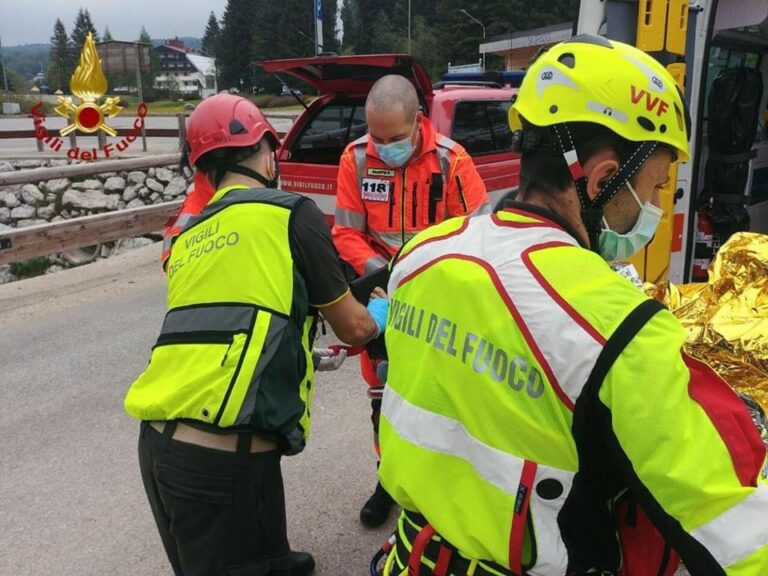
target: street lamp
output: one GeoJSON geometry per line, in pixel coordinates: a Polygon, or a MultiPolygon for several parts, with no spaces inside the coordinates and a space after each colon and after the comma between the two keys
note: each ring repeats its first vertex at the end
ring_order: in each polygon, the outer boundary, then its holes
{"type": "MultiPolygon", "coordinates": [[[[482,27],[483,33],[483,41],[486,37],[486,31],[485,27],[480,20],[474,17],[470,14],[464,9],[460,9],[458,10],[469,18],[477,23],[482,27]]],[[[482,54],[482,71],[485,72],[485,51],[482,54]]]]}
{"type": "Polygon", "coordinates": [[[312,38],[301,30],[295,30],[296,33],[306,39],[310,42],[314,44],[315,48],[315,55],[318,55],[323,49],[322,45],[318,45],[316,38],[312,38]]]}

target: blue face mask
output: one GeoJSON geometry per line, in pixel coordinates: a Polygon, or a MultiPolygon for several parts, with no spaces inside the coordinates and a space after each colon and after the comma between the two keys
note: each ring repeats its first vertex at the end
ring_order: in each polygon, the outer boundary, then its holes
{"type": "Polygon", "coordinates": [[[649,202],[642,205],[632,185],[628,181],[626,185],[641,209],[639,216],[632,228],[625,234],[619,234],[608,227],[607,221],[603,217],[603,228],[599,237],[599,253],[606,261],[618,261],[627,259],[637,253],[653,238],[660,220],[663,214],[663,210],[649,202]]]}
{"type": "Polygon", "coordinates": [[[382,161],[391,167],[395,168],[403,166],[413,154],[414,150],[414,145],[412,141],[413,134],[418,124],[418,119],[414,124],[411,134],[407,138],[387,144],[382,144],[374,143],[377,152],[382,161]]]}

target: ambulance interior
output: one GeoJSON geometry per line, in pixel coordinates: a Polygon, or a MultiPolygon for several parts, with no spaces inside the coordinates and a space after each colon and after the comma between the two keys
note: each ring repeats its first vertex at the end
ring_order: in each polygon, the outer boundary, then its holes
{"type": "MultiPolygon", "coordinates": [[[[697,192],[695,203],[697,233],[707,228],[700,220],[708,217],[710,229],[714,228],[714,251],[733,233],[741,229],[768,234],[768,0],[722,0],[718,3],[703,82],[704,97],[698,112],[702,122],[702,138],[698,144],[701,161],[698,165],[697,192]]],[[[700,254],[695,254],[694,259],[693,279],[698,281],[695,260],[700,254]]],[[[695,250],[699,252],[701,245],[698,236],[695,250]]]]}

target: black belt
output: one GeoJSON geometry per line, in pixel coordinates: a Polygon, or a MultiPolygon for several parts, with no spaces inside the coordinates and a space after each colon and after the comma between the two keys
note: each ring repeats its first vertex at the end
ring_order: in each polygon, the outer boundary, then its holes
{"type": "MultiPolygon", "coordinates": [[[[438,565],[440,556],[450,554],[450,559],[447,564],[447,568],[444,573],[445,576],[453,575],[462,576],[468,573],[471,561],[459,554],[458,550],[443,538],[438,541],[433,537],[425,547],[422,557],[438,565]]],[[[412,547],[415,540],[419,533],[420,529],[427,525],[427,521],[422,515],[404,510],[405,518],[402,522],[403,532],[408,543],[412,547]]],[[[505,576],[518,576],[507,568],[490,561],[483,560],[477,564],[473,576],[497,576],[501,574],[505,576]],[[493,571],[486,569],[490,567],[493,571]]],[[[397,529],[396,534],[397,538],[395,548],[398,560],[402,567],[408,566],[410,553],[401,537],[401,533],[397,529]]],[[[418,576],[431,576],[436,572],[421,562],[418,576]]]]}

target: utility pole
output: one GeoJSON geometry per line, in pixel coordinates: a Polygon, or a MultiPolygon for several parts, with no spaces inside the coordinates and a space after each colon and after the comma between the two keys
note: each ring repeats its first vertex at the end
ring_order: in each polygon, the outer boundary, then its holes
{"type": "MultiPolygon", "coordinates": [[[[460,9],[458,10],[469,18],[477,23],[482,27],[483,33],[483,42],[486,37],[486,31],[485,27],[482,22],[473,16],[468,13],[465,9],[460,9]]],[[[482,54],[482,71],[485,72],[485,60],[486,56],[484,51],[482,54]]]]}
{"type": "Polygon", "coordinates": [[[7,68],[5,62],[1,39],[0,40],[0,64],[2,64],[2,71],[4,80],[5,100],[9,103],[9,93],[7,72],[7,68]]]}
{"type": "MultiPolygon", "coordinates": [[[[143,95],[141,72],[142,66],[142,49],[138,43],[135,43],[136,61],[137,96],[140,105],[144,102],[143,95]]],[[[145,153],[147,150],[147,146],[145,125],[142,124],[141,132],[142,140],[142,148],[145,153]]],[[[152,64],[148,63],[148,67],[152,64]]]]}
{"type": "Polygon", "coordinates": [[[323,15],[322,0],[314,0],[315,30],[315,55],[319,55],[323,50],[323,15]]]}
{"type": "Polygon", "coordinates": [[[411,0],[408,0],[408,53],[411,54],[411,0]]]}

